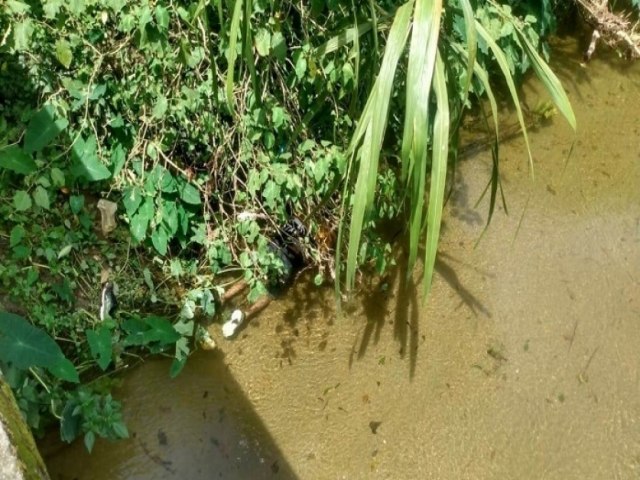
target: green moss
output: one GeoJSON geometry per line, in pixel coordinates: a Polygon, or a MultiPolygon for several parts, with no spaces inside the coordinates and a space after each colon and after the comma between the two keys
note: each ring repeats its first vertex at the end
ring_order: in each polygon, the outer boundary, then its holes
{"type": "Polygon", "coordinates": [[[45,465],[36,446],[35,442],[31,433],[18,408],[10,388],[4,381],[0,379],[0,419],[10,438],[11,444],[16,448],[18,458],[21,464],[25,479],[30,480],[40,480],[49,478],[45,465]]]}

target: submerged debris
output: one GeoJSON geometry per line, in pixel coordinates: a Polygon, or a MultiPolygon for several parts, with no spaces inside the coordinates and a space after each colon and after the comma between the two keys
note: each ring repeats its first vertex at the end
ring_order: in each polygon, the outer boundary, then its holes
{"type": "Polygon", "coordinates": [[[222,329],[222,333],[225,338],[230,338],[235,334],[237,330],[242,324],[245,318],[244,314],[241,310],[237,309],[233,311],[233,312],[229,320],[223,324],[222,329]]]}
{"type": "Polygon", "coordinates": [[[377,434],[377,430],[380,426],[383,423],[380,421],[371,421],[369,424],[369,426],[373,434],[377,434]]]}

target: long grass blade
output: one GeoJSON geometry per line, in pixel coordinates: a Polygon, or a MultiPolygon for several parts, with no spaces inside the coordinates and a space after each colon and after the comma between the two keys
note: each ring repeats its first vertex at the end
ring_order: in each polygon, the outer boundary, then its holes
{"type": "Polygon", "coordinates": [[[244,25],[243,44],[244,42],[243,49],[244,61],[249,71],[252,84],[253,84],[253,89],[256,94],[256,100],[260,105],[262,102],[262,98],[259,92],[260,92],[255,65],[255,60],[253,50],[253,43],[252,26],[250,21],[253,5],[253,4],[250,0],[245,1],[244,25]]]}
{"type": "Polygon", "coordinates": [[[533,160],[525,122],[523,116],[518,95],[513,78],[510,71],[507,60],[503,51],[495,42],[491,36],[477,20],[476,23],[476,28],[479,35],[487,44],[492,51],[497,62],[502,72],[514,104],[519,123],[521,127],[524,140],[528,156],[530,171],[532,178],[534,178],[534,173],[533,160]]]}
{"type": "Polygon", "coordinates": [[[356,26],[346,29],[339,34],[331,38],[326,42],[318,47],[315,51],[316,55],[321,57],[327,54],[332,53],[344,46],[353,43],[355,39],[369,32],[373,27],[373,21],[367,21],[361,23],[356,26]]]}
{"type": "Polygon", "coordinates": [[[406,110],[402,146],[402,177],[409,186],[410,208],[408,274],[413,268],[417,258],[419,241],[422,223],[426,185],[426,165],[428,145],[429,99],[436,61],[442,4],[441,0],[418,0],[415,10],[407,76],[406,110]]]}
{"type": "MultiPolygon", "coordinates": [[[[477,47],[477,32],[475,27],[473,10],[469,0],[460,0],[460,5],[463,11],[467,46],[466,50],[467,54],[467,65],[466,80],[463,89],[463,99],[462,104],[464,109],[467,100],[472,78],[474,67],[476,63],[477,47]]],[[[462,115],[459,116],[458,125],[462,116],[462,115]]]]}
{"type": "Polygon", "coordinates": [[[431,180],[429,195],[429,202],[427,214],[427,234],[425,246],[425,258],[423,280],[423,299],[425,303],[430,292],[439,239],[445,192],[449,139],[450,119],[448,95],[445,76],[445,68],[441,57],[438,52],[433,85],[437,103],[437,109],[434,121],[432,155],[431,180]]]}
{"type": "Polygon", "coordinates": [[[371,14],[371,19],[373,31],[372,32],[373,44],[373,48],[376,62],[376,66],[379,60],[378,51],[379,53],[378,30],[378,22],[376,10],[376,6],[374,0],[369,0],[369,7],[371,14]]]}
{"type": "Polygon", "coordinates": [[[230,29],[229,30],[229,45],[227,51],[227,72],[225,86],[226,96],[228,107],[232,113],[235,112],[235,106],[233,90],[234,88],[234,83],[235,65],[237,57],[237,42],[240,31],[240,21],[243,3],[243,0],[235,0],[230,29]]]}
{"type": "MultiPolygon", "coordinates": [[[[506,201],[502,192],[499,169],[499,133],[498,110],[496,99],[490,84],[488,74],[481,65],[476,63],[474,66],[474,74],[482,84],[486,92],[490,107],[493,120],[494,140],[492,146],[492,158],[493,164],[490,182],[491,190],[489,212],[485,229],[490,223],[494,213],[498,187],[500,187],[502,202],[506,212],[507,210],[506,201]]],[[[467,53],[462,49],[457,50],[464,56],[467,53]]],[[[484,195],[486,191],[480,196],[480,201],[484,195]]],[[[484,113],[484,109],[481,111],[484,113]]]]}
{"type": "Polygon", "coordinates": [[[576,119],[571,104],[565,91],[560,81],[547,64],[540,56],[536,50],[521,30],[516,25],[516,31],[538,77],[540,79],[551,96],[553,102],[575,132],[577,128],[576,119]]]}
{"type": "Polygon", "coordinates": [[[407,181],[413,170],[413,162],[419,161],[415,156],[416,152],[427,152],[420,144],[425,143],[425,136],[428,111],[428,105],[436,53],[442,8],[441,0],[417,0],[414,15],[407,73],[407,85],[405,117],[402,144],[402,179],[407,181]],[[417,140],[418,146],[414,141],[415,134],[421,137],[417,140]]]}
{"type": "Polygon", "coordinates": [[[408,35],[413,1],[408,1],[397,10],[389,35],[379,74],[375,82],[360,123],[353,137],[363,137],[362,144],[357,152],[354,150],[350,161],[359,160],[359,166],[354,194],[349,234],[346,270],[346,289],[351,289],[354,283],[358,254],[365,214],[373,202],[379,158],[387,122],[389,105],[398,61],[404,49],[408,35]],[[363,136],[361,132],[363,128],[367,129],[363,136]]]}

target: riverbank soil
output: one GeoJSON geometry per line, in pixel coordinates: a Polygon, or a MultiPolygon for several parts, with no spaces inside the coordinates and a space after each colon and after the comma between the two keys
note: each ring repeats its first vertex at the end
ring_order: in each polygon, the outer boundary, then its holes
{"type": "MultiPolygon", "coordinates": [[[[216,338],[225,356],[198,355],[191,361],[181,379],[172,382],[152,362],[127,377],[120,393],[133,439],[113,444],[99,443],[89,457],[80,443],[47,457],[53,479],[107,479],[218,478],[203,467],[213,455],[232,466],[243,444],[257,453],[263,441],[267,453],[253,456],[266,467],[252,477],[228,471],[226,478],[377,479],[631,479],[640,477],[640,203],[640,67],[599,53],[585,69],[580,63],[584,49],[572,40],[559,40],[552,64],[568,91],[579,121],[573,156],[565,163],[574,135],[558,116],[529,134],[536,164],[533,184],[521,138],[501,145],[503,184],[509,208],[509,217],[500,209],[480,242],[488,211],[486,199],[474,207],[492,170],[490,152],[480,152],[461,162],[445,215],[440,253],[432,294],[426,307],[402,271],[387,286],[351,301],[337,319],[332,292],[300,283],[253,322],[232,342],[216,338]],[[228,402],[242,405],[232,420],[240,433],[224,444],[228,456],[220,456],[219,411],[210,394],[226,382],[217,378],[221,361],[233,384],[228,402]],[[256,443],[243,432],[258,431],[256,443]]],[[[523,89],[527,104],[534,109],[542,89],[533,81],[523,89]]]]}

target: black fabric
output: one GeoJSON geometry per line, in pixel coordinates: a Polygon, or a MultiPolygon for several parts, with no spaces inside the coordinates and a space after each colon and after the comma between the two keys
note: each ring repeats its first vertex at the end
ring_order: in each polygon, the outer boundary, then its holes
{"type": "Polygon", "coordinates": [[[305,258],[303,245],[302,241],[308,232],[303,223],[296,217],[292,217],[287,221],[271,239],[270,248],[280,259],[283,265],[283,271],[279,278],[269,286],[270,293],[275,294],[279,292],[282,288],[288,286],[296,272],[300,270],[304,264],[305,258]]]}

